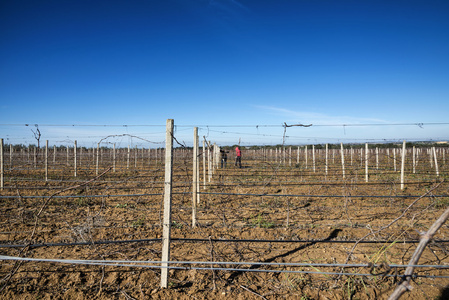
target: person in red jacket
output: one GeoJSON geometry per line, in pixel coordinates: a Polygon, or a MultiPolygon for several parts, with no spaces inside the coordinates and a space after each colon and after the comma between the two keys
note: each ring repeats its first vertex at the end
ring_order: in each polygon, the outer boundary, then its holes
{"type": "Polygon", "coordinates": [[[239,168],[242,168],[241,161],[241,151],[238,146],[235,149],[236,153],[236,157],[235,166],[237,166],[238,164],[239,168]]]}

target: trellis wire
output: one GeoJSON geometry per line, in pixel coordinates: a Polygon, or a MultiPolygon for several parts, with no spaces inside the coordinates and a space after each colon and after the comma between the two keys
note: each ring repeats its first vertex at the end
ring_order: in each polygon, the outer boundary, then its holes
{"type": "MultiPolygon", "coordinates": [[[[373,265],[365,264],[321,264],[299,263],[275,263],[253,262],[204,262],[182,261],[138,261],[108,260],[88,260],[54,259],[47,259],[29,258],[5,256],[0,256],[1,260],[22,261],[46,262],[72,264],[94,265],[99,266],[128,267],[150,268],[161,269],[194,270],[203,270],[208,271],[212,270],[223,271],[249,272],[280,273],[314,274],[321,275],[335,275],[381,277],[392,277],[401,278],[402,276],[398,274],[382,274],[360,273],[332,272],[313,271],[293,270],[278,270],[258,269],[236,268],[218,268],[213,266],[222,264],[231,265],[247,265],[256,266],[260,265],[290,267],[330,267],[353,268],[360,268],[362,267],[369,268],[373,265]],[[194,265],[199,264],[210,265],[213,267],[200,267],[190,266],[186,267],[176,266],[172,266],[175,264],[183,264],[194,265]],[[160,264],[158,265],[147,265],[149,264],[160,264]]],[[[449,276],[427,275],[412,274],[412,278],[449,278],[449,276]]],[[[392,268],[404,268],[409,267],[409,265],[388,265],[392,268]]],[[[435,268],[433,265],[417,265],[414,267],[431,268],[435,268]]],[[[443,269],[449,268],[449,266],[441,265],[436,268],[443,269]]]]}

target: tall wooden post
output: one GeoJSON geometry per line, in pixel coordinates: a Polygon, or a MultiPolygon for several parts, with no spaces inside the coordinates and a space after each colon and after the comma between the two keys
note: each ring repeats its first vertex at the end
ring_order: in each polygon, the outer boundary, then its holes
{"type": "Polygon", "coordinates": [[[77,142],[75,139],[74,144],[74,177],[77,177],[77,142]]]}
{"type": "Polygon", "coordinates": [[[9,157],[10,155],[10,164],[9,169],[12,170],[13,166],[13,147],[11,143],[9,149],[10,147],[9,155],[10,153],[9,157]]]}
{"type": "Polygon", "coordinates": [[[112,152],[113,156],[113,172],[116,172],[116,146],[114,142],[113,147],[113,154],[112,152]]]}
{"type": "Polygon", "coordinates": [[[436,175],[439,176],[439,171],[437,159],[436,151],[435,147],[432,147],[433,154],[434,158],[435,165],[436,175]]]}
{"type": "Polygon", "coordinates": [[[135,149],[135,163],[134,168],[137,169],[138,154],[138,149],[136,144],[135,149]]]}
{"type": "Polygon", "coordinates": [[[3,191],[4,185],[4,152],[3,154],[4,149],[4,145],[3,138],[1,138],[0,141],[0,187],[3,191]]]}
{"type": "Polygon", "coordinates": [[[203,162],[203,189],[206,189],[206,154],[205,141],[203,138],[203,150],[202,154],[203,162]]]}
{"type": "Polygon", "coordinates": [[[127,157],[127,169],[129,169],[130,157],[130,147],[128,144],[127,157]]]}
{"type": "Polygon", "coordinates": [[[48,181],[48,140],[46,140],[45,157],[45,181],[48,181]]]}
{"type": "Polygon", "coordinates": [[[379,150],[377,146],[376,148],[376,168],[378,171],[379,167],[379,150]]]}
{"type": "Polygon", "coordinates": [[[192,228],[196,228],[197,210],[197,201],[198,203],[197,196],[197,190],[198,184],[197,186],[198,176],[197,178],[198,172],[198,140],[198,127],[194,127],[194,132],[193,153],[193,173],[192,194],[192,228]]]}
{"type": "Polygon", "coordinates": [[[96,175],[98,175],[99,169],[99,152],[100,146],[99,148],[100,143],[97,143],[96,158],[96,175]]]}
{"type": "Polygon", "coordinates": [[[343,143],[341,143],[341,156],[342,172],[342,178],[345,179],[345,169],[344,156],[344,152],[343,143]]]}
{"type": "Polygon", "coordinates": [[[166,140],[165,163],[165,171],[164,194],[164,209],[163,228],[162,247],[161,280],[161,288],[168,288],[168,263],[170,259],[170,244],[171,222],[171,211],[172,189],[172,177],[173,169],[172,171],[173,157],[173,131],[174,123],[173,119],[167,119],[166,130],[166,140]]]}
{"type": "Polygon", "coordinates": [[[394,171],[398,170],[397,169],[396,164],[396,148],[393,148],[393,155],[394,167],[394,171]]]}
{"type": "Polygon", "coordinates": [[[316,170],[315,155],[315,147],[316,146],[312,145],[312,152],[313,168],[313,169],[314,174],[316,170]]]}
{"type": "Polygon", "coordinates": [[[368,172],[368,162],[369,158],[368,153],[368,143],[366,143],[365,146],[365,182],[368,182],[369,177],[368,172]]]}
{"type": "Polygon", "coordinates": [[[293,165],[292,164],[292,149],[290,145],[289,150],[289,166],[293,165]]]}
{"type": "Polygon", "coordinates": [[[406,142],[404,139],[403,143],[402,152],[401,171],[401,190],[405,189],[404,188],[404,177],[405,165],[406,147],[406,142]]]}
{"type": "Polygon", "coordinates": [[[325,149],[325,174],[327,177],[328,173],[328,145],[326,142],[325,149]]]}
{"type": "Polygon", "coordinates": [[[300,148],[298,145],[297,150],[297,163],[299,166],[300,152],[300,148]]]}

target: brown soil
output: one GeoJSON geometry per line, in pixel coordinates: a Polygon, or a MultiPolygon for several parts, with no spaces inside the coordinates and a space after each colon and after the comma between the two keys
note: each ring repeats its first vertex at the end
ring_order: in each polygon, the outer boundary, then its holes
{"type": "MultiPolygon", "coordinates": [[[[384,167],[380,170],[370,170],[370,181],[365,183],[364,166],[347,167],[345,180],[336,161],[325,175],[322,165],[313,172],[312,166],[282,164],[243,157],[244,168],[238,169],[228,163],[228,168],[216,170],[209,185],[200,188],[200,201],[198,208],[198,227],[192,228],[191,162],[179,160],[175,163],[172,208],[171,261],[220,262],[252,262],[330,264],[364,264],[365,267],[344,268],[333,266],[286,266],[247,264],[243,265],[212,265],[229,270],[210,270],[211,265],[176,264],[169,272],[169,288],[160,288],[160,269],[123,266],[80,265],[72,263],[1,261],[0,299],[306,299],[386,299],[400,281],[405,268],[389,268],[393,264],[407,264],[417,245],[403,241],[419,240],[419,234],[427,230],[449,205],[448,197],[423,197],[408,209],[409,205],[435,187],[428,195],[448,195],[449,184],[440,180],[446,176],[444,166],[438,179],[428,170],[421,170],[413,175],[408,172],[406,189],[400,190],[399,173],[384,167]],[[360,243],[353,249],[356,241],[365,236],[364,240],[378,243],[360,243]],[[231,239],[247,241],[216,241],[216,239],[231,239]],[[342,271],[347,275],[324,274],[342,271]],[[234,268],[247,269],[253,272],[238,271],[234,268]],[[376,264],[376,268],[368,268],[369,263],[376,264]],[[378,276],[359,275],[372,273],[378,276]],[[300,273],[284,271],[305,271],[300,273]]],[[[150,169],[117,169],[84,186],[62,191],[96,177],[93,170],[80,170],[76,182],[68,166],[50,170],[48,183],[42,180],[42,170],[18,167],[7,172],[2,196],[23,196],[1,200],[0,239],[2,245],[57,243],[72,244],[55,246],[0,248],[0,255],[36,258],[90,260],[161,261],[161,240],[122,243],[96,244],[91,242],[148,239],[160,239],[162,234],[163,165],[152,165],[150,169]],[[59,198],[50,196],[57,192],[57,196],[72,195],[77,197],[59,198]],[[88,242],[88,245],[72,245],[76,242],[88,242]],[[43,196],[43,198],[25,198],[25,196],[43,196]]],[[[449,278],[415,277],[411,282],[413,289],[405,294],[401,299],[438,299],[449,286],[449,278]]],[[[449,265],[449,243],[434,242],[427,246],[419,262],[424,265],[449,265]]],[[[449,270],[429,267],[416,269],[414,274],[422,276],[449,276],[449,270]]],[[[438,240],[449,240],[449,228],[446,222],[434,237],[438,240]]]]}

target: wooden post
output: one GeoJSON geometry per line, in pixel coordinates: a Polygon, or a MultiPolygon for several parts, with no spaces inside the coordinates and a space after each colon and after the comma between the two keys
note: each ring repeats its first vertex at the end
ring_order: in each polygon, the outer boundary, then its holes
{"type": "Polygon", "coordinates": [[[79,156],[78,162],[79,160],[79,164],[80,168],[82,164],[83,151],[83,147],[80,147],[79,155],[78,158],[79,156]]]}
{"type": "Polygon", "coordinates": [[[328,174],[328,145],[326,142],[325,151],[325,176],[329,175],[328,174]]]}
{"type": "Polygon", "coordinates": [[[312,151],[313,167],[313,171],[315,174],[316,169],[315,158],[315,148],[313,144],[312,147],[312,151]]]}
{"type": "Polygon", "coordinates": [[[404,139],[403,143],[402,152],[401,169],[401,190],[405,189],[404,188],[404,177],[405,165],[406,147],[406,142],[404,139]]]}
{"type": "Polygon", "coordinates": [[[203,139],[203,150],[202,154],[203,160],[203,189],[206,189],[206,156],[205,139],[203,139]]]}
{"type": "Polygon", "coordinates": [[[211,165],[211,156],[210,158],[211,153],[210,142],[208,142],[206,143],[207,147],[207,167],[208,181],[210,184],[212,176],[211,165]]]}
{"type": "Polygon", "coordinates": [[[445,148],[442,149],[443,161],[443,165],[445,165],[446,164],[445,160],[445,156],[446,150],[445,148]]]}
{"type": "Polygon", "coordinates": [[[77,142],[75,139],[74,144],[74,177],[77,177],[77,142]]]}
{"type": "Polygon", "coordinates": [[[378,171],[379,167],[379,150],[377,146],[376,148],[376,168],[378,171]]]}
{"type": "Polygon", "coordinates": [[[1,138],[0,141],[0,187],[3,191],[4,185],[4,152],[4,145],[3,138],[1,138]]]}
{"type": "Polygon", "coordinates": [[[366,143],[365,146],[365,182],[368,182],[369,177],[368,172],[368,143],[366,143]]]}
{"type": "Polygon", "coordinates": [[[413,147],[412,157],[413,161],[412,162],[413,166],[412,164],[413,170],[413,174],[415,174],[416,170],[416,150],[414,145],[413,147]]]}
{"type": "Polygon", "coordinates": [[[99,152],[100,146],[99,148],[100,143],[97,143],[96,159],[96,175],[98,175],[99,169],[99,152]]]}
{"type": "Polygon", "coordinates": [[[137,169],[137,165],[138,155],[138,149],[136,144],[135,149],[135,163],[134,168],[137,169]]]}
{"type": "Polygon", "coordinates": [[[165,172],[164,195],[164,209],[163,228],[162,247],[161,280],[161,288],[168,288],[168,263],[170,259],[170,249],[171,217],[172,184],[172,179],[173,147],[173,126],[174,124],[173,119],[167,119],[166,130],[166,141],[165,164],[165,172]]]}
{"type": "Polygon", "coordinates": [[[116,172],[116,146],[114,142],[113,147],[113,172],[116,172]]]}
{"type": "Polygon", "coordinates": [[[129,169],[130,155],[130,147],[128,144],[127,155],[127,169],[129,169]]]}
{"type": "Polygon", "coordinates": [[[283,147],[281,148],[282,154],[282,163],[285,167],[286,161],[286,151],[285,147],[283,147]]]}
{"type": "Polygon", "coordinates": [[[12,170],[13,166],[13,147],[11,143],[10,146],[10,152],[9,150],[10,154],[9,152],[10,156],[10,170],[12,170]]]}
{"type": "Polygon", "coordinates": [[[56,147],[54,144],[53,151],[53,164],[56,165],[56,147]]]}
{"type": "Polygon", "coordinates": [[[48,140],[46,140],[45,157],[45,181],[48,181],[48,140]]]}
{"type": "Polygon", "coordinates": [[[197,184],[198,178],[197,179],[198,156],[198,127],[194,127],[194,131],[193,152],[193,173],[192,194],[192,228],[196,228],[197,212],[197,184]]]}
{"type": "Polygon", "coordinates": [[[342,178],[345,179],[345,171],[344,156],[344,152],[343,143],[341,143],[341,156],[342,172],[342,178]]]}
{"type": "Polygon", "coordinates": [[[398,170],[397,169],[396,164],[396,148],[393,148],[393,155],[394,167],[394,171],[398,170]]]}
{"type": "Polygon", "coordinates": [[[429,159],[431,168],[433,168],[433,153],[432,148],[428,149],[427,148],[427,152],[429,155],[429,159]]]}
{"type": "Polygon", "coordinates": [[[297,164],[299,165],[300,152],[300,148],[298,145],[297,150],[297,164]]]}
{"type": "Polygon", "coordinates": [[[290,145],[289,150],[289,166],[293,165],[292,164],[292,149],[290,145]]]}
{"type": "Polygon", "coordinates": [[[351,145],[350,151],[351,165],[352,167],[353,165],[353,158],[354,150],[351,145]]]}
{"type": "Polygon", "coordinates": [[[65,147],[68,149],[66,149],[67,153],[67,165],[69,165],[69,146],[65,147]]]}
{"type": "Polygon", "coordinates": [[[305,149],[305,167],[307,170],[308,166],[308,151],[307,147],[308,148],[306,144],[305,149]]]}
{"type": "Polygon", "coordinates": [[[436,150],[435,147],[432,147],[433,154],[434,158],[435,165],[436,175],[439,176],[439,170],[437,160],[436,150]]]}

